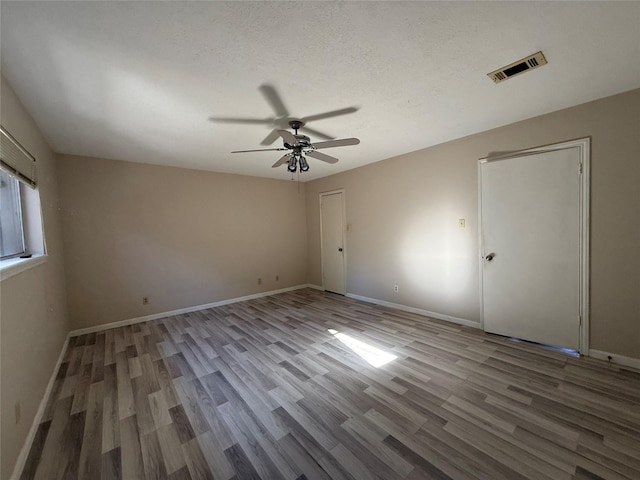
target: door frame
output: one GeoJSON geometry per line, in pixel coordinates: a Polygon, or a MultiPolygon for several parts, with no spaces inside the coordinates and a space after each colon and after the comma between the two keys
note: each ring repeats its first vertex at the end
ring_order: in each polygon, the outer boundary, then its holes
{"type": "Polygon", "coordinates": [[[590,186],[590,136],[554,144],[540,146],[528,149],[480,158],[478,162],[478,207],[479,275],[480,303],[480,328],[484,330],[484,299],[483,295],[484,249],[482,237],[482,164],[490,162],[555,151],[574,148],[579,148],[581,174],[580,179],[580,193],[579,206],[580,210],[579,235],[580,282],[579,287],[579,313],[580,317],[579,336],[579,351],[581,355],[589,356],[589,243],[590,231],[589,224],[590,186]]]}
{"type": "Polygon", "coordinates": [[[346,193],[345,188],[336,189],[319,193],[319,203],[320,225],[320,242],[322,287],[323,291],[326,291],[325,286],[324,263],[323,240],[322,242],[323,234],[322,197],[337,194],[342,194],[342,210],[343,218],[342,232],[343,256],[343,271],[344,293],[346,297],[347,291],[347,258],[346,235],[346,193]]]}

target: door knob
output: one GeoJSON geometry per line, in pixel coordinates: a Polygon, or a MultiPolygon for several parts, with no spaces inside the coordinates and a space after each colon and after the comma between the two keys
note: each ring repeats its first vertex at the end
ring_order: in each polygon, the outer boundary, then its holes
{"type": "Polygon", "coordinates": [[[491,260],[495,257],[495,253],[491,253],[489,254],[484,258],[488,261],[493,261],[491,260]]]}
{"type": "Polygon", "coordinates": [[[341,248],[340,246],[338,249],[339,252],[342,252],[343,250],[342,246],[341,248]]]}

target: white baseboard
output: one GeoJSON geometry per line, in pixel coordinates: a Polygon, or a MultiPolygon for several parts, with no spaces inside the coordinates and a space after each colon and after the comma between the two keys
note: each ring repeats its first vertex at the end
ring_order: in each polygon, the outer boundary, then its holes
{"type": "Polygon", "coordinates": [[[162,312],[134,318],[113,322],[90,327],[74,330],[69,333],[70,337],[106,330],[167,317],[206,309],[249,300],[286,292],[297,290],[304,288],[320,288],[316,286],[308,284],[303,284],[290,287],[233,298],[196,306],[192,306],[170,311],[162,312]]]}
{"type": "Polygon", "coordinates": [[[385,301],[373,298],[366,297],[354,294],[348,293],[345,295],[350,298],[388,307],[437,319],[443,320],[462,325],[475,328],[480,328],[480,323],[469,320],[438,313],[429,311],[422,309],[385,301]]]}
{"type": "Polygon", "coordinates": [[[588,355],[588,356],[605,361],[609,361],[609,355],[611,358],[610,362],[620,365],[640,369],[640,359],[621,355],[613,353],[590,349],[588,355]]]}
{"type": "Polygon", "coordinates": [[[324,288],[322,286],[313,284],[306,284],[307,289],[308,288],[311,288],[317,290],[324,291],[324,288]]]}
{"type": "Polygon", "coordinates": [[[18,480],[22,474],[29,453],[36,434],[49,400],[49,398],[53,389],[58,371],[62,363],[69,341],[68,335],[64,343],[48,383],[45,391],[38,408],[29,431],[16,461],[13,472],[10,478],[12,480],[18,480]]]}

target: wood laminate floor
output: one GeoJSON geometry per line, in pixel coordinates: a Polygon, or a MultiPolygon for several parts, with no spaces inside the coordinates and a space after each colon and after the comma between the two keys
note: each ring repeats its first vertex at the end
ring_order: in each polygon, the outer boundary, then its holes
{"type": "Polygon", "coordinates": [[[307,289],[71,338],[21,479],[302,479],[507,479],[640,479],[640,372],[589,359],[581,359],[464,327],[307,289]],[[380,367],[371,366],[362,356],[375,363],[392,359],[380,367]]]}

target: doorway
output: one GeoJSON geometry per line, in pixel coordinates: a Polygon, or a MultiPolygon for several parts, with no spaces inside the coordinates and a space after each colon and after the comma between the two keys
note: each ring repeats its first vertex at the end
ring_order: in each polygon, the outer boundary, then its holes
{"type": "Polygon", "coordinates": [[[324,290],[343,295],[346,293],[345,228],[345,214],[344,191],[340,190],[320,194],[321,241],[321,255],[323,286],[324,290]]]}
{"type": "Polygon", "coordinates": [[[479,167],[480,260],[481,306],[483,329],[488,332],[575,350],[588,355],[588,261],[589,139],[583,139],[480,160],[479,167]]]}

